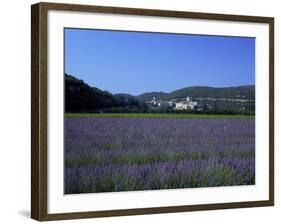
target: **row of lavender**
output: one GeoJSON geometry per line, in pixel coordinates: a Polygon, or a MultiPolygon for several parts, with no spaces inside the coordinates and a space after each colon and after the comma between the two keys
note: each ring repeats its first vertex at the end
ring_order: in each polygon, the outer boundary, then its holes
{"type": "Polygon", "coordinates": [[[254,119],[168,119],[146,118],[65,118],[65,193],[107,192],[120,191],[143,190],[181,188],[239,185],[249,185],[255,183],[255,124],[254,119]]]}

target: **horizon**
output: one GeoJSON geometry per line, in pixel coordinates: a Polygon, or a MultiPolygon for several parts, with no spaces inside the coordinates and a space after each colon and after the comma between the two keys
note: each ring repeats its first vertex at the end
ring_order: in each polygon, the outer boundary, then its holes
{"type": "MultiPolygon", "coordinates": [[[[187,88],[202,88],[200,87],[205,88],[203,87],[210,88],[214,88],[218,89],[225,88],[232,88],[245,87],[249,87],[254,86],[255,88],[255,84],[251,84],[247,85],[231,86],[220,87],[204,86],[190,86],[184,87],[177,89],[174,90],[170,92],[158,91],[152,91],[146,92],[139,94],[135,95],[128,93],[124,92],[116,93],[113,94],[112,92],[113,95],[124,94],[126,94],[134,96],[138,96],[149,93],[160,93],[169,94],[175,91],[176,91],[187,88]]],[[[110,92],[111,91],[105,90],[101,90],[104,91],[110,92]]]]}
{"type": "MultiPolygon", "coordinates": [[[[190,86],[182,87],[178,89],[176,89],[170,92],[166,92],[159,90],[161,91],[151,91],[145,92],[135,95],[129,93],[123,92],[115,93],[111,93],[109,90],[103,89],[98,88],[99,87],[92,86],[87,83],[83,80],[81,79],[84,83],[88,85],[92,88],[96,88],[100,89],[100,90],[109,92],[114,95],[122,94],[126,94],[134,96],[139,96],[148,93],[160,93],[169,94],[175,91],[176,91],[187,88],[201,88],[199,87],[205,88],[203,87],[210,88],[214,88],[218,89],[223,88],[232,88],[245,87],[249,87],[254,86],[255,88],[255,84],[244,85],[234,86],[215,87],[211,86],[190,86]]],[[[68,74],[66,75],[71,76],[77,78],[77,76],[68,74]]]]}
{"type": "Polygon", "coordinates": [[[157,92],[170,93],[179,89],[191,87],[201,87],[224,88],[255,85],[255,38],[241,37],[208,36],[189,34],[152,33],[144,32],[92,30],[65,28],[64,32],[65,38],[65,73],[70,74],[80,74],[76,78],[81,79],[91,87],[95,87],[113,94],[129,94],[135,96],[150,92],[157,92]]]}

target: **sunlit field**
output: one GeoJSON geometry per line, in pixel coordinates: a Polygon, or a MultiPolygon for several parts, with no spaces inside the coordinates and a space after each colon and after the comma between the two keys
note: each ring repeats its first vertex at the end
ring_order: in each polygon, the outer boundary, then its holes
{"type": "Polygon", "coordinates": [[[100,192],[110,192],[165,189],[244,185],[255,185],[255,116],[232,115],[168,114],[66,114],[64,127],[65,143],[65,194],[100,192]]]}

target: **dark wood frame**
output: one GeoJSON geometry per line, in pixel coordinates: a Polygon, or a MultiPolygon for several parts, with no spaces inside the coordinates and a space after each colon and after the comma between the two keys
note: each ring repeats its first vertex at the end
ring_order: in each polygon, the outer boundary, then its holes
{"type": "Polygon", "coordinates": [[[31,57],[32,61],[31,66],[31,117],[31,132],[32,136],[31,143],[31,207],[31,217],[39,221],[69,219],[133,215],[163,213],[221,209],[249,207],[274,206],[274,18],[270,17],[263,17],[217,14],[176,11],[169,11],[145,9],[111,7],[82,5],[47,3],[39,3],[31,6],[31,37],[32,41],[31,48],[31,57]],[[69,11],[92,12],[122,14],[152,16],[202,19],[264,23],[269,24],[269,72],[270,78],[269,88],[270,92],[269,101],[269,112],[270,116],[269,121],[269,165],[269,200],[259,201],[251,201],[228,203],[222,203],[198,205],[177,206],[114,210],[102,211],[95,211],[68,213],[52,214],[48,214],[47,209],[47,110],[47,14],[48,10],[64,10],[69,11]]]}

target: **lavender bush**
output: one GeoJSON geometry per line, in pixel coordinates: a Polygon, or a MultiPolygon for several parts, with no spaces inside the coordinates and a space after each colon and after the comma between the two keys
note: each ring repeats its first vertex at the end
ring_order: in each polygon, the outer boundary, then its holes
{"type": "Polygon", "coordinates": [[[180,188],[226,186],[235,185],[251,185],[255,183],[255,119],[172,119],[150,118],[65,118],[65,194],[96,192],[109,192],[143,190],[180,188]]]}

